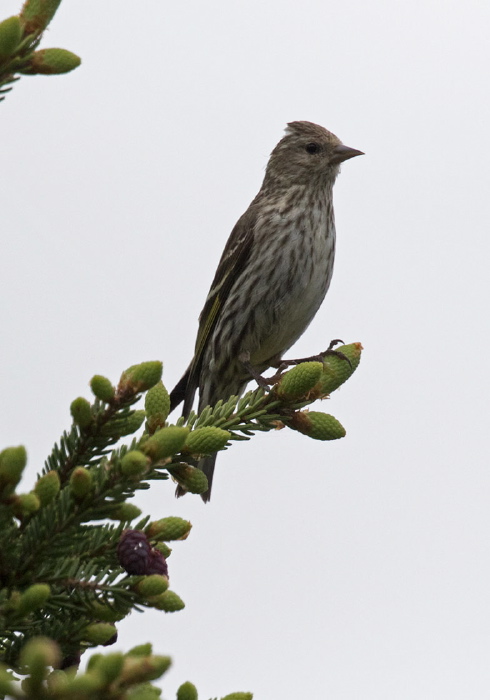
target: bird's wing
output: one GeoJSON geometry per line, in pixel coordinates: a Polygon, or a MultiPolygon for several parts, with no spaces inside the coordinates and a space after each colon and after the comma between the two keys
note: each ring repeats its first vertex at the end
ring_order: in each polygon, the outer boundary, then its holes
{"type": "Polygon", "coordinates": [[[199,318],[199,326],[194,357],[189,370],[183,414],[188,415],[191,409],[195,393],[199,385],[199,377],[206,348],[213,330],[218,320],[231,289],[243,269],[250,254],[254,238],[254,230],[256,218],[256,208],[251,206],[238,221],[231,233],[224,250],[203,309],[199,318]]]}

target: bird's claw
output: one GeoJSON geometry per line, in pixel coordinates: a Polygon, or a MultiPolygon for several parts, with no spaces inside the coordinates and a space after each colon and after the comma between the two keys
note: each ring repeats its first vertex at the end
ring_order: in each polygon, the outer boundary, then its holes
{"type": "Polygon", "coordinates": [[[321,352],[322,362],[324,357],[329,355],[338,357],[340,359],[347,361],[350,367],[352,368],[352,364],[349,358],[345,354],[340,351],[332,349],[339,343],[344,344],[342,340],[336,339],[331,341],[326,351],[322,353],[321,352]]]}

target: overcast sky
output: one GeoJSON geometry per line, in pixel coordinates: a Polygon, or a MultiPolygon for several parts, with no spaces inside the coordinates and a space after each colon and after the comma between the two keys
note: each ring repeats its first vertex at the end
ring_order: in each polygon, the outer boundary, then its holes
{"type": "MultiPolygon", "coordinates": [[[[26,444],[30,468],[21,488],[28,491],[54,441],[69,424],[69,404],[78,394],[89,396],[88,381],[97,372],[116,380],[125,367],[144,360],[163,359],[168,389],[178,380],[192,354],[199,314],[228,234],[260,187],[267,158],[289,120],[309,120],[323,125],[366,155],[345,163],[335,188],[338,247],[333,283],[318,316],[291,353],[299,357],[321,351],[333,337],[364,343],[362,364],[350,381],[318,408],[332,413],[346,426],[347,438],[328,445],[285,430],[238,444],[219,457],[211,504],[191,496],[175,501],[171,484],[159,483],[135,502],[155,518],[178,514],[194,522],[190,539],[176,545],[169,563],[172,588],[186,600],[186,611],[173,615],[135,614],[120,626],[118,649],[152,640],[157,653],[171,653],[175,662],[163,685],[168,700],[183,680],[193,680],[203,700],[237,690],[252,690],[256,700],[327,698],[338,700],[488,699],[490,682],[489,425],[488,321],[490,197],[489,123],[490,7],[487,2],[358,0],[130,2],[64,1],[41,45],[67,48],[82,56],[82,67],[65,77],[23,77],[2,104],[2,293],[0,302],[2,389],[0,436],[2,445],[26,444]]],[[[2,19],[19,11],[21,0],[1,0],[2,19]]]]}

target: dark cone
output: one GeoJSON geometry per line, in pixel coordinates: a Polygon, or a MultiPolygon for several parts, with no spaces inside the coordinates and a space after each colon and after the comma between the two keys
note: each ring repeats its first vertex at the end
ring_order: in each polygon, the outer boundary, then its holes
{"type": "Polygon", "coordinates": [[[143,575],[147,573],[147,567],[151,552],[151,548],[145,533],[138,530],[126,530],[121,536],[117,548],[117,555],[119,562],[129,575],[143,575]]]}

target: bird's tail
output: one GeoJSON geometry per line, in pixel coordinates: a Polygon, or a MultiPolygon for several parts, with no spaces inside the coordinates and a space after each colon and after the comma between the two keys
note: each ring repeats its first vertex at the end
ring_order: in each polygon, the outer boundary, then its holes
{"type": "MultiPolygon", "coordinates": [[[[220,398],[226,399],[234,395],[241,395],[248,381],[241,382],[237,386],[236,381],[233,377],[231,384],[219,386],[219,392],[216,388],[214,382],[206,382],[200,390],[199,403],[198,411],[201,412],[207,405],[214,406],[220,398]]],[[[187,417],[191,409],[197,386],[192,384],[192,364],[171,393],[171,405],[172,409],[184,399],[184,408],[183,415],[187,417]]],[[[213,477],[217,455],[215,454],[196,461],[188,460],[190,464],[202,470],[206,475],[208,482],[208,489],[200,496],[205,503],[210,501],[213,477]]],[[[176,497],[180,497],[188,493],[182,486],[178,485],[176,489],[176,497]]]]}
{"type": "Polygon", "coordinates": [[[170,413],[186,398],[186,394],[190,372],[190,368],[188,368],[185,373],[171,392],[170,395],[170,413]]]}
{"type": "MultiPolygon", "coordinates": [[[[204,472],[208,481],[208,487],[207,491],[201,494],[201,498],[205,503],[209,501],[211,497],[211,490],[217,454],[213,455],[202,459],[195,465],[204,472]]],[[[176,489],[176,497],[180,497],[186,494],[187,492],[182,486],[178,485],[176,489]]]]}

